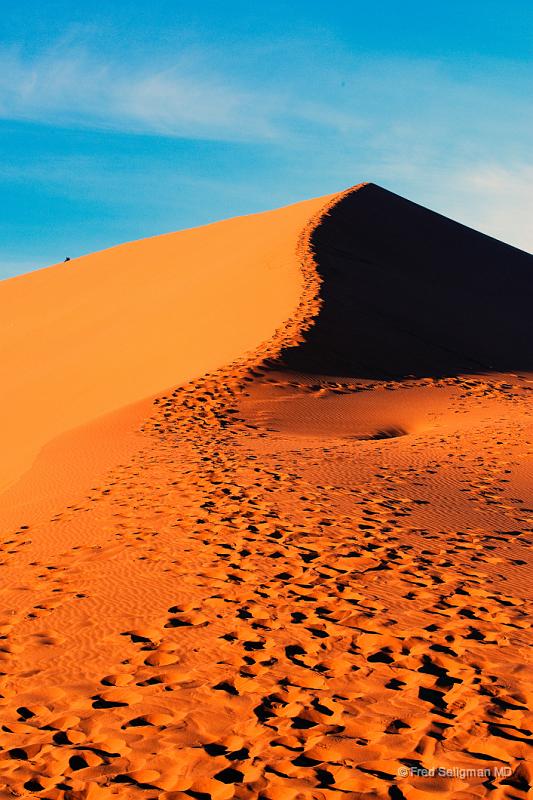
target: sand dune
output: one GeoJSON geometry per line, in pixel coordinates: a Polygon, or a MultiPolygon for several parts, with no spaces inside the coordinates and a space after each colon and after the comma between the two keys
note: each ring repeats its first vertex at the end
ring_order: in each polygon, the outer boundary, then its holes
{"type": "Polygon", "coordinates": [[[289,316],[298,303],[302,284],[294,247],[301,230],[328,198],[319,198],[284,209],[123,245],[0,283],[0,360],[2,364],[2,416],[0,420],[0,491],[22,473],[45,444],[62,433],[184,381],[195,378],[257,348],[289,316]]]}
{"type": "Polygon", "coordinates": [[[454,375],[461,372],[533,370],[533,338],[531,334],[531,256],[457,223],[370,183],[359,190],[345,195],[312,235],[311,243],[316,253],[324,303],[305,344],[286,356],[288,365],[321,374],[344,374],[357,377],[398,378],[409,376],[454,375]]]}
{"type": "Polygon", "coordinates": [[[20,475],[42,447],[34,464],[1,496],[0,597],[0,799],[16,796],[72,800],[107,798],[322,800],[345,798],[526,798],[531,782],[531,591],[528,562],[533,520],[531,305],[531,257],[440,217],[371,184],[267,214],[123,247],[0,286],[15,334],[6,349],[10,374],[23,399],[6,401],[6,476],[20,475]],[[45,312],[43,298],[62,302],[45,312]],[[71,412],[60,414],[63,395],[71,412]]]}

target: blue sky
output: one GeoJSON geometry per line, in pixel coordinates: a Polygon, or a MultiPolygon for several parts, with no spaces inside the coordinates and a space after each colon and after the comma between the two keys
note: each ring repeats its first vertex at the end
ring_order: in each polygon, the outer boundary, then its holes
{"type": "Polygon", "coordinates": [[[519,247],[533,250],[533,156],[531,144],[533,125],[533,4],[528,0],[480,0],[349,2],[223,2],[153,0],[149,2],[39,2],[24,0],[3,7],[0,52],[0,278],[125,241],[275,207],[370,180],[519,247]]]}

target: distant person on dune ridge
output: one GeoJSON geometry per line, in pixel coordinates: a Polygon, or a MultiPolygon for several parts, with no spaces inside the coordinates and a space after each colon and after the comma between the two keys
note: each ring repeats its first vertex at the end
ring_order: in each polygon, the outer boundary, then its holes
{"type": "Polygon", "coordinates": [[[64,260],[64,263],[69,261],[71,260],[70,257],[67,256],[64,260]]]}

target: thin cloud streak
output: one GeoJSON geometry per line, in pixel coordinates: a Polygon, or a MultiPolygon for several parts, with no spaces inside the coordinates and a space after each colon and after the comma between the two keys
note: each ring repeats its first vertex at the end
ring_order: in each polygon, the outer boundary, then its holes
{"type": "Polygon", "coordinates": [[[293,130],[304,130],[307,124],[347,131],[357,128],[360,122],[357,116],[311,100],[301,99],[290,90],[247,86],[213,68],[184,57],[178,60],[178,65],[162,68],[139,66],[127,68],[108,59],[96,57],[82,48],[71,47],[67,56],[54,49],[34,59],[26,59],[13,50],[0,52],[0,117],[5,119],[40,122],[45,124],[184,138],[240,142],[280,142],[293,130]]]}
{"type": "Polygon", "coordinates": [[[510,168],[495,164],[486,164],[467,169],[457,176],[456,180],[465,199],[469,201],[470,211],[464,210],[473,220],[472,225],[497,238],[503,239],[528,252],[533,252],[533,230],[531,224],[533,217],[533,163],[521,163],[510,168]]]}
{"type": "Polygon", "coordinates": [[[32,60],[24,60],[18,53],[0,53],[0,116],[6,119],[43,122],[48,124],[114,130],[125,132],[212,139],[269,139],[276,134],[265,113],[258,117],[249,115],[250,106],[254,101],[253,96],[212,76],[208,78],[190,74],[180,74],[177,69],[156,70],[128,69],[79,50],[71,51],[67,56],[53,52],[32,60]]]}
{"type": "MultiPolygon", "coordinates": [[[[341,138],[349,147],[351,137],[361,138],[370,147],[400,147],[403,140],[444,139],[454,127],[461,127],[467,138],[481,134],[487,118],[495,131],[506,123],[499,112],[502,105],[516,105],[508,85],[495,83],[487,92],[487,77],[471,76],[469,80],[459,80],[448,73],[442,64],[430,60],[341,57],[334,68],[322,62],[320,54],[309,54],[309,74],[293,74],[280,54],[271,53],[272,67],[268,79],[259,81],[253,77],[253,70],[227,71],[215,52],[182,51],[170,59],[137,59],[96,54],[83,45],[66,40],[37,56],[28,57],[15,49],[0,51],[0,117],[62,126],[218,141],[259,142],[298,146],[320,136],[341,138]]],[[[528,125],[523,113],[519,129],[528,125]]]]}
{"type": "Polygon", "coordinates": [[[146,56],[98,53],[78,41],[66,39],[42,54],[30,57],[15,49],[0,51],[0,119],[44,124],[51,127],[152,136],[160,142],[177,138],[210,141],[220,154],[229,142],[234,147],[232,180],[208,163],[192,159],[152,160],[149,147],[135,160],[122,156],[85,158],[80,151],[37,162],[21,157],[0,167],[0,180],[6,184],[39,185],[50,194],[99,204],[116,216],[137,208],[143,219],[149,206],[155,226],[169,224],[163,206],[176,210],[176,192],[200,197],[199,179],[212,187],[206,191],[225,199],[228,210],[234,209],[231,182],[240,184],[234,191],[235,202],[252,197],[250,211],[341,189],[360,180],[371,180],[521,248],[532,249],[529,221],[532,210],[531,169],[528,153],[532,112],[515,86],[520,64],[495,65],[459,77],[437,61],[409,58],[360,58],[340,53],[333,61],[317,51],[305,61],[306,71],[290,70],[290,58],[280,46],[257,56],[263,65],[269,57],[273,66],[267,75],[243,68],[236,72],[215,50],[184,50],[169,57],[146,56]]]}

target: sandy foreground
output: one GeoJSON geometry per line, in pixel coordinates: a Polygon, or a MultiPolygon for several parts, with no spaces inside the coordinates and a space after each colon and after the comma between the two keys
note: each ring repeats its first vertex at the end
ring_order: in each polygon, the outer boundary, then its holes
{"type": "Polygon", "coordinates": [[[527,551],[533,529],[531,257],[370,185],[282,209],[126,245],[0,283],[0,355],[3,378],[0,425],[0,798],[37,797],[70,800],[113,798],[314,800],[349,798],[526,798],[532,779],[531,569],[527,551]]]}

